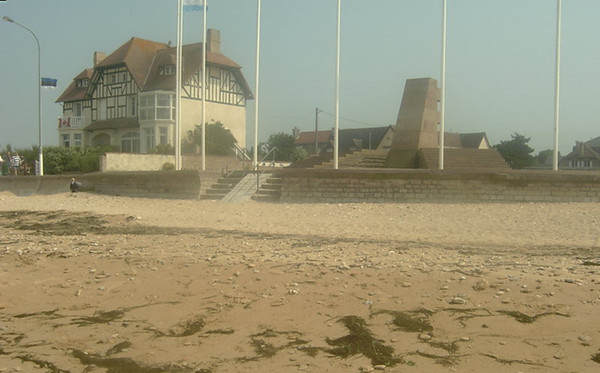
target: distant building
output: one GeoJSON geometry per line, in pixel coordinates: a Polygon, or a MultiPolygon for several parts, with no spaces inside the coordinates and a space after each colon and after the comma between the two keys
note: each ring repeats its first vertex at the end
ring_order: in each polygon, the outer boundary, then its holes
{"type": "Polygon", "coordinates": [[[306,154],[317,155],[326,149],[329,143],[330,137],[332,131],[328,130],[326,131],[319,131],[315,133],[315,131],[304,132],[300,132],[295,138],[295,145],[300,147],[304,149],[308,153],[306,154]]]}
{"type": "MultiPolygon", "coordinates": [[[[166,44],[136,38],[132,38],[108,56],[99,52],[94,53],[94,67],[81,72],[56,101],[63,104],[63,115],[58,120],[59,145],[65,147],[110,145],[122,152],[135,153],[146,153],[158,145],[175,145],[176,65],[176,48],[166,44]]],[[[220,32],[212,29],[207,32],[206,89],[202,90],[202,43],[183,45],[182,104],[181,131],[182,139],[202,121],[202,91],[206,93],[206,121],[220,121],[234,136],[241,147],[245,147],[246,129],[246,102],[253,97],[239,65],[220,52],[220,32]]]]}
{"type": "Polygon", "coordinates": [[[492,148],[485,132],[475,133],[465,133],[465,134],[445,132],[444,145],[445,149],[453,148],[458,149],[462,148],[481,149],[490,149],[492,148]]]}
{"type": "Polygon", "coordinates": [[[572,152],[565,156],[559,163],[559,168],[563,169],[584,170],[600,170],[600,136],[586,142],[576,142],[572,152]]]}
{"type": "MultiPolygon", "coordinates": [[[[350,129],[339,129],[339,152],[341,155],[360,150],[368,149],[369,150],[389,150],[391,145],[394,134],[394,128],[391,126],[350,129]]],[[[331,129],[330,131],[319,131],[316,138],[314,131],[302,132],[297,136],[295,144],[303,148],[310,154],[315,154],[316,143],[318,145],[319,153],[324,152],[333,152],[334,145],[334,134],[331,129]]]]}

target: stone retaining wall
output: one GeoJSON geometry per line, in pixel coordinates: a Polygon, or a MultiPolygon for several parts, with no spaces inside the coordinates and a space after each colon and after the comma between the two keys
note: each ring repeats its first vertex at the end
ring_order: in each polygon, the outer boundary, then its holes
{"type": "Polygon", "coordinates": [[[202,185],[211,183],[213,175],[207,175],[206,180],[196,171],[158,171],[156,172],[129,172],[97,173],[77,175],[18,176],[0,176],[0,191],[7,191],[23,196],[34,194],[51,194],[69,192],[69,183],[73,176],[82,184],[81,192],[86,192],[133,197],[191,199],[198,198],[202,185]]]}
{"type": "Polygon", "coordinates": [[[475,202],[600,202],[600,173],[596,172],[575,173],[571,172],[518,171],[502,172],[469,172],[425,170],[346,170],[322,170],[288,169],[281,172],[283,183],[281,197],[281,202],[475,202]]]}

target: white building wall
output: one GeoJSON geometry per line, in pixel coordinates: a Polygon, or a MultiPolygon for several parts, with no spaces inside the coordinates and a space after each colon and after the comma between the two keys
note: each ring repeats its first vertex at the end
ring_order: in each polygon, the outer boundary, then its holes
{"type": "MultiPolygon", "coordinates": [[[[229,129],[242,148],[246,148],[246,108],[239,106],[223,104],[211,102],[206,102],[206,113],[205,118],[207,123],[215,122],[219,121],[223,124],[225,128],[229,129]]],[[[182,116],[181,133],[182,139],[185,139],[188,131],[194,129],[196,125],[202,124],[202,102],[197,100],[182,99],[182,116]]]]}

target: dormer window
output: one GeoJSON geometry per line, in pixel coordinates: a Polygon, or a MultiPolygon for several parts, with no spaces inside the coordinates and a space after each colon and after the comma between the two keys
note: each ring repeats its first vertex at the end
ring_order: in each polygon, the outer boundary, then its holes
{"type": "Polygon", "coordinates": [[[172,75],[176,73],[176,69],[175,65],[171,64],[172,65],[165,65],[160,68],[160,75],[172,75]]]}
{"type": "Polygon", "coordinates": [[[89,85],[89,79],[79,79],[77,80],[76,81],[76,86],[79,87],[88,87],[89,85]]]}

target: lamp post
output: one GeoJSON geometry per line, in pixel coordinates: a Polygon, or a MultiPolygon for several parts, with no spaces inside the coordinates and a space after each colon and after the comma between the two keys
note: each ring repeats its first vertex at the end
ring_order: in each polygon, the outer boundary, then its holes
{"type": "Polygon", "coordinates": [[[34,38],[36,42],[38,51],[38,77],[37,81],[38,91],[38,124],[39,146],[39,175],[43,177],[43,159],[42,136],[42,115],[41,92],[41,53],[40,44],[38,39],[34,32],[29,28],[21,24],[6,16],[2,16],[2,20],[15,24],[23,28],[29,32],[34,38]]]}

